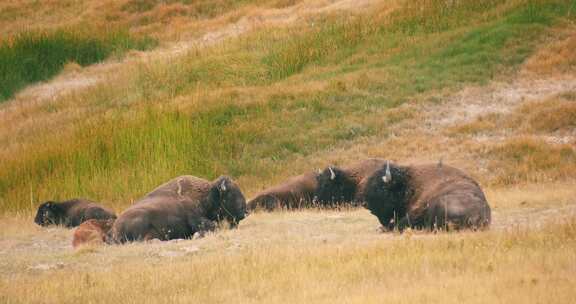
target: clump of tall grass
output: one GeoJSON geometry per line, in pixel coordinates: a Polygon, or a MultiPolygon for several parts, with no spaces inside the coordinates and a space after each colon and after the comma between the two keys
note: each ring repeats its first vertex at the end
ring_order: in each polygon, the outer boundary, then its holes
{"type": "Polygon", "coordinates": [[[290,76],[300,72],[307,66],[314,63],[320,63],[327,60],[333,61],[347,57],[356,51],[356,47],[374,33],[377,28],[377,24],[369,22],[352,19],[345,19],[343,20],[319,20],[309,26],[294,31],[294,36],[277,42],[275,45],[262,60],[267,67],[268,77],[272,80],[279,80],[290,76]]]}
{"type": "Polygon", "coordinates": [[[0,98],[0,102],[10,98],[19,90],[32,83],[49,79],[59,72],[67,62],[74,62],[82,66],[99,62],[114,54],[119,55],[130,49],[144,50],[155,44],[154,40],[147,38],[139,38],[131,36],[128,32],[118,29],[110,29],[98,32],[95,36],[91,31],[82,31],[67,29],[60,29],[55,31],[25,32],[0,40],[0,98]]]}

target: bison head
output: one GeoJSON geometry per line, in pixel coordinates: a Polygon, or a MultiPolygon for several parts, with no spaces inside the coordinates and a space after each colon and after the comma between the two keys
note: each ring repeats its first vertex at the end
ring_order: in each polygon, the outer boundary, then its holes
{"type": "Polygon", "coordinates": [[[331,205],[343,202],[348,202],[353,201],[357,186],[356,182],[343,170],[337,167],[329,166],[317,175],[316,179],[318,184],[316,191],[315,200],[322,205],[331,205]]]}
{"type": "Polygon", "coordinates": [[[365,192],[366,208],[379,219],[380,223],[386,228],[390,228],[392,224],[392,219],[397,219],[403,217],[406,213],[406,205],[411,191],[409,184],[407,172],[405,168],[388,163],[380,169],[376,171],[369,178],[366,185],[365,192]]]}
{"type": "Polygon", "coordinates": [[[212,208],[208,215],[211,220],[219,221],[223,219],[227,220],[231,225],[232,227],[236,227],[241,220],[245,218],[247,214],[246,209],[246,201],[239,187],[227,176],[222,176],[214,181],[209,194],[208,200],[212,208]]]}
{"type": "Polygon", "coordinates": [[[47,201],[40,205],[37,211],[35,218],[35,223],[41,226],[56,225],[61,224],[62,220],[62,211],[59,205],[55,202],[51,201],[47,201]]]}

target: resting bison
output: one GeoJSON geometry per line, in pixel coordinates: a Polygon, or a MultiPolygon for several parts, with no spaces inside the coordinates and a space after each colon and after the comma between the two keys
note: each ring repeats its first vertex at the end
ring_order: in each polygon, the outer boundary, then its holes
{"type": "Polygon", "coordinates": [[[364,201],[364,190],[367,179],[386,162],[382,159],[370,158],[365,160],[357,162],[351,165],[341,168],[330,166],[321,172],[317,177],[317,181],[316,200],[323,205],[331,205],[343,203],[360,203],[364,201]]]}
{"type": "Polygon", "coordinates": [[[131,241],[155,239],[166,240],[191,237],[196,232],[202,233],[216,229],[216,223],[226,219],[234,228],[246,215],[246,205],[244,196],[237,185],[229,177],[220,177],[213,182],[192,176],[180,176],[158,187],[123,212],[116,221],[112,229],[112,235],[114,242],[120,243],[131,241]]]}
{"type": "Polygon", "coordinates": [[[248,209],[253,210],[261,208],[269,211],[281,207],[289,209],[299,208],[309,206],[311,205],[317,187],[316,172],[310,172],[305,174],[300,175],[290,178],[281,184],[269,188],[257,194],[255,198],[248,203],[248,209]]]}
{"type": "Polygon", "coordinates": [[[107,235],[113,224],[115,220],[114,219],[102,220],[98,220],[92,219],[84,222],[76,228],[73,237],[72,244],[74,248],[86,244],[100,244],[107,243],[108,241],[107,235]]]}
{"type": "Polygon", "coordinates": [[[84,199],[74,199],[62,202],[57,202],[49,201],[44,203],[39,206],[34,222],[40,226],[57,225],[63,225],[67,227],[75,227],[79,225],[83,222],[90,219],[115,219],[116,216],[112,210],[103,207],[92,201],[84,199]]]}
{"type": "Polygon", "coordinates": [[[477,182],[458,169],[440,164],[409,166],[401,166],[388,163],[373,174],[368,180],[365,191],[366,207],[377,217],[384,228],[391,229],[395,227],[401,231],[408,227],[419,229],[455,229],[470,228],[474,229],[488,227],[491,220],[491,211],[483,192],[477,182]]]}

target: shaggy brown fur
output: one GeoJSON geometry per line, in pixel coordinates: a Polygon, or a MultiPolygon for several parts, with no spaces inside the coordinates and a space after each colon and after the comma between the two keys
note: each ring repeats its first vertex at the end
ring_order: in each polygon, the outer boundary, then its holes
{"type": "Polygon", "coordinates": [[[304,174],[292,177],[280,184],[269,188],[257,194],[255,198],[248,203],[248,210],[264,209],[269,211],[278,208],[282,208],[293,209],[311,206],[312,204],[317,186],[317,172],[310,172],[304,174]]]}
{"type": "Polygon", "coordinates": [[[377,158],[369,158],[341,168],[330,166],[320,173],[317,178],[318,184],[316,195],[318,202],[325,205],[344,203],[359,203],[364,201],[364,189],[368,178],[385,163],[385,160],[377,158]]]}
{"type": "Polygon", "coordinates": [[[104,220],[98,220],[92,219],[82,223],[82,224],[78,226],[74,232],[73,237],[72,244],[74,248],[78,247],[85,244],[102,244],[107,242],[107,235],[113,224],[115,220],[114,219],[104,220]]]}
{"type": "Polygon", "coordinates": [[[78,226],[83,222],[90,219],[98,219],[102,220],[107,219],[115,219],[116,215],[113,211],[94,202],[86,199],[73,199],[68,201],[60,202],[48,201],[39,206],[35,219],[35,223],[42,226],[55,225],[63,225],[70,228],[78,226]]]}
{"type": "Polygon", "coordinates": [[[244,197],[239,188],[230,178],[223,176],[212,182],[192,176],[187,175],[178,177],[158,187],[133,205],[120,215],[113,227],[112,234],[114,241],[121,243],[128,241],[155,239],[165,240],[191,237],[196,232],[203,233],[207,231],[214,230],[218,222],[225,220],[235,226],[246,216],[246,205],[244,197]]]}
{"type": "Polygon", "coordinates": [[[431,229],[438,228],[443,229],[484,228],[489,226],[491,218],[490,208],[483,192],[477,182],[460,170],[446,165],[430,164],[404,167],[390,164],[390,180],[385,182],[386,166],[377,171],[368,180],[366,190],[367,207],[379,220],[384,227],[391,228],[395,226],[402,231],[406,227],[431,229]]]}

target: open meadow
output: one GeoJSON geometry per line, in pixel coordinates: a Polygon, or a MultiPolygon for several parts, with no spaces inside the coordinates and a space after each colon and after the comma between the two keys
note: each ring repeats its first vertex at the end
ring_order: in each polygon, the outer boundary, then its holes
{"type": "Polygon", "coordinates": [[[52,1],[10,0],[0,3],[0,279],[0,303],[226,303],[574,303],[576,293],[576,0],[461,0],[317,0],[169,1],[147,0],[95,1],[52,1]],[[381,157],[401,164],[442,163],[461,168],[481,184],[492,210],[492,224],[487,231],[441,232],[382,232],[377,218],[364,208],[284,210],[251,213],[235,230],[224,226],[202,238],[72,248],[72,229],[37,226],[33,220],[39,202],[80,197],[91,198],[120,213],[153,188],[176,176],[188,174],[212,180],[223,174],[233,177],[247,198],[292,176],[333,164],[344,165],[368,157],[381,157]]]}

